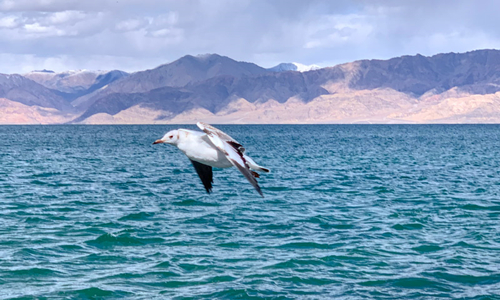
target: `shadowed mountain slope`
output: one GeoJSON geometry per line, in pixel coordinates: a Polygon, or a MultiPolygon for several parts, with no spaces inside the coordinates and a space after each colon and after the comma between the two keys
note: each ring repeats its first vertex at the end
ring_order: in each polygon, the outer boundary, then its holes
{"type": "Polygon", "coordinates": [[[386,87],[399,91],[419,96],[433,89],[444,91],[454,87],[467,87],[470,92],[483,94],[496,92],[500,90],[500,50],[479,50],[465,53],[454,53],[440,54],[429,57],[425,57],[421,55],[399,57],[386,60],[365,60],[353,63],[358,65],[354,79],[348,84],[351,88],[359,90],[386,87]]]}
{"type": "Polygon", "coordinates": [[[69,71],[58,73],[51,71],[44,70],[40,71],[35,71],[22,75],[52,90],[69,102],[93,92],[111,83],[124,77],[128,76],[128,73],[119,70],[107,71],[89,71],[85,70],[73,71],[69,71]]]}
{"type": "MultiPolygon", "coordinates": [[[[116,93],[108,95],[96,100],[81,117],[75,121],[79,121],[96,113],[116,114],[119,107],[123,110],[138,104],[154,109],[165,110],[176,114],[197,107],[204,108],[214,113],[224,109],[233,99],[243,98],[250,102],[264,102],[270,99],[283,103],[291,97],[298,97],[306,102],[329,92],[317,83],[319,73],[282,72],[284,73],[271,73],[251,77],[247,76],[238,77],[228,76],[217,76],[204,81],[181,88],[166,87],[152,90],[145,93],[116,93]],[[119,102],[119,106],[114,102],[119,102]],[[108,109],[113,106],[113,110],[108,109]]],[[[336,70],[331,70],[327,72],[333,74],[336,70]]]]}
{"type": "Polygon", "coordinates": [[[86,109],[95,102],[113,93],[144,93],[154,89],[165,87],[182,87],[192,84],[214,77],[224,75],[236,77],[251,76],[267,73],[267,70],[252,63],[240,62],[231,59],[227,57],[214,54],[194,57],[196,56],[187,55],[171,63],[160,66],[154,69],[134,73],[129,76],[110,85],[105,89],[100,90],[92,94],[76,99],[73,103],[74,107],[86,109]]]}
{"type": "Polygon", "coordinates": [[[185,56],[171,63],[152,69],[128,75],[120,70],[90,75],[85,73],[61,76],[61,80],[50,81],[58,74],[47,71],[32,72],[36,79],[47,85],[60,83],[56,92],[19,75],[0,75],[0,97],[5,98],[1,113],[16,111],[17,121],[22,122],[22,111],[35,114],[39,123],[50,123],[50,114],[54,114],[54,120],[71,120],[75,123],[112,122],[118,123],[187,122],[207,116],[215,122],[276,122],[280,123],[317,122],[500,122],[500,50],[478,50],[465,53],[447,53],[427,57],[420,55],[399,57],[386,60],[362,60],[326,68],[302,72],[292,71],[272,72],[251,63],[239,62],[220,55],[185,56]],[[80,95],[84,95],[71,102],[75,107],[64,100],[80,95]],[[51,108],[37,111],[36,107],[51,108]],[[15,103],[21,103],[29,107],[20,106],[15,103]]]}
{"type": "Polygon", "coordinates": [[[20,75],[15,74],[11,75],[0,74],[0,98],[4,98],[30,106],[36,106],[52,108],[65,112],[72,111],[73,107],[59,95],[53,91],[35,82],[20,75]]]}
{"type": "Polygon", "coordinates": [[[215,55],[206,56],[202,58],[186,56],[170,64],[161,66],[155,69],[136,73],[123,80],[118,81],[93,96],[87,110],[77,121],[96,113],[114,114],[135,105],[168,111],[174,115],[195,108],[201,108],[216,114],[237,99],[242,98],[251,103],[261,103],[271,100],[283,103],[292,98],[296,98],[306,103],[322,95],[334,94],[340,91],[351,90],[356,91],[388,88],[417,98],[428,92],[439,93],[455,88],[474,94],[494,93],[500,90],[500,50],[480,50],[461,54],[451,53],[425,57],[421,55],[399,57],[387,60],[366,60],[305,72],[269,72],[252,64],[236,62],[228,58],[215,55]]]}

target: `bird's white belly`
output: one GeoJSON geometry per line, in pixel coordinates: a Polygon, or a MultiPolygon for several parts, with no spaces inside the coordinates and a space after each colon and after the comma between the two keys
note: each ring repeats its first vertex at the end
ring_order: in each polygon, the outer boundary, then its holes
{"type": "Polygon", "coordinates": [[[178,147],[186,156],[192,160],[217,168],[227,168],[233,166],[231,162],[227,159],[225,155],[211,144],[204,139],[200,138],[195,142],[191,143],[179,144],[178,147]]]}

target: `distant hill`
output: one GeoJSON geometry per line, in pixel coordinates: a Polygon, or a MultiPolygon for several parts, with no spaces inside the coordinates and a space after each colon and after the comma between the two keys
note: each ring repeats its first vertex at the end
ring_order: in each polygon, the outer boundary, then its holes
{"type": "Polygon", "coordinates": [[[128,76],[128,73],[119,70],[107,71],[91,71],[85,70],[69,71],[58,73],[48,70],[41,70],[23,74],[23,76],[32,80],[46,87],[55,91],[59,95],[70,102],[78,98],[93,92],[121,78],[128,76]]]}
{"type": "Polygon", "coordinates": [[[4,98],[30,106],[35,106],[53,108],[64,112],[75,111],[72,105],[54,91],[43,86],[44,85],[39,84],[34,81],[20,75],[15,74],[11,75],[0,74],[0,98],[4,98]]]}
{"type": "Polygon", "coordinates": [[[33,71],[22,75],[48,88],[62,92],[68,93],[79,92],[87,89],[94,83],[96,79],[103,71],[97,71],[97,72],[85,70],[71,71],[67,71],[58,73],[48,70],[43,70],[39,71],[33,71]]]}
{"type": "Polygon", "coordinates": [[[96,101],[114,93],[144,93],[157,88],[168,87],[183,87],[187,85],[194,84],[210,78],[223,75],[232,77],[251,76],[267,73],[267,70],[252,63],[242,62],[238,62],[227,57],[214,54],[209,55],[197,56],[187,55],[171,63],[162,65],[154,69],[134,73],[125,79],[110,85],[105,89],[98,91],[87,97],[81,98],[73,102],[74,107],[85,109],[89,107],[96,101]]]}
{"type": "Polygon", "coordinates": [[[467,92],[475,94],[495,93],[500,90],[498,79],[500,68],[500,50],[483,50],[460,54],[451,53],[425,57],[420,55],[399,57],[388,60],[365,60],[301,73],[297,72],[268,72],[254,67],[255,73],[231,71],[228,66],[225,73],[211,72],[212,78],[205,72],[213,65],[205,62],[216,62],[222,59],[230,66],[240,71],[245,69],[239,63],[219,56],[205,56],[204,61],[194,57],[187,56],[169,65],[145,72],[139,72],[122,81],[110,86],[107,92],[94,96],[95,103],[76,121],[81,121],[95,113],[116,114],[115,110],[109,112],[108,107],[118,107],[110,104],[118,101],[112,91],[120,90],[120,109],[124,110],[136,105],[152,109],[164,109],[171,114],[177,114],[193,108],[205,109],[214,115],[222,110],[233,100],[242,98],[251,103],[262,103],[271,99],[281,104],[294,97],[306,103],[322,95],[333,94],[339,88],[353,90],[389,89],[406,94],[412,97],[419,97],[428,92],[441,93],[455,87],[467,92]],[[163,81],[157,80],[164,69],[174,70],[173,66],[182,65],[181,78],[186,78],[184,74],[198,74],[198,76],[190,75],[189,80],[179,81],[178,77],[163,81]],[[150,92],[136,93],[146,89],[142,83],[149,83],[148,88],[153,88],[152,82],[157,82],[153,87],[166,86],[179,86],[176,95],[183,94],[181,103],[177,96],[172,98],[172,89],[150,92]],[[127,95],[127,91],[133,91],[134,95],[127,95]],[[165,107],[165,103],[169,103],[170,107],[165,107]],[[131,97],[135,100],[125,101],[131,97]],[[150,81],[151,76],[157,79],[150,81]],[[201,61],[205,63],[201,69],[201,61]]]}
{"type": "Polygon", "coordinates": [[[494,93],[500,90],[500,50],[479,50],[465,53],[454,53],[440,54],[429,57],[420,55],[399,57],[386,60],[363,60],[355,63],[356,73],[350,83],[350,87],[357,89],[371,89],[385,87],[419,96],[434,89],[438,91],[445,91],[455,87],[464,88],[473,93],[485,94],[494,93]]]}
{"type": "Polygon", "coordinates": [[[54,80],[55,73],[45,70],[37,73],[35,79],[54,89],[49,89],[19,75],[0,75],[0,98],[4,98],[0,113],[6,112],[17,102],[26,106],[15,106],[19,116],[25,111],[37,116],[21,120],[39,120],[49,124],[52,110],[34,110],[29,107],[53,108],[70,114],[58,115],[53,118],[54,122],[66,122],[91,124],[110,123],[191,123],[201,120],[214,123],[433,123],[500,123],[500,50],[478,50],[465,53],[446,53],[427,57],[420,55],[398,57],[386,60],[362,60],[330,67],[300,72],[289,65],[280,65],[280,69],[268,70],[251,63],[237,61],[215,54],[200,56],[185,56],[171,63],[156,68],[127,75],[117,70],[95,75],[93,80],[83,76],[79,80],[54,80]],[[78,96],[69,104],[67,95],[78,96]]]}

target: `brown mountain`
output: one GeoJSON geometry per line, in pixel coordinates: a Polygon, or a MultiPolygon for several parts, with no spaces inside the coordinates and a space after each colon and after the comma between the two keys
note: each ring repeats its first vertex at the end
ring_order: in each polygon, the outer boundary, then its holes
{"type": "MultiPolygon", "coordinates": [[[[173,63],[184,66],[179,76],[184,79],[173,79],[173,74],[163,81],[159,80],[162,69],[168,65],[144,72],[138,72],[126,79],[110,85],[107,91],[94,96],[92,105],[75,121],[80,122],[96,114],[114,115],[135,106],[152,111],[163,111],[161,115],[150,121],[167,122],[179,114],[198,109],[202,109],[215,116],[226,110],[231,103],[240,99],[252,104],[260,105],[270,100],[283,104],[293,98],[305,104],[314,100],[323,99],[328,95],[344,95],[344,99],[350,99],[345,105],[358,103],[350,98],[364,90],[395,91],[402,98],[410,97],[412,105],[426,105],[429,95],[441,94],[453,88],[458,92],[468,94],[490,94],[500,91],[500,50],[480,50],[461,54],[451,53],[425,57],[421,55],[400,57],[387,60],[365,60],[307,72],[267,72],[254,68],[258,74],[243,73],[239,64],[250,65],[233,61],[227,58],[222,59],[231,62],[224,73],[210,72],[212,78],[202,71],[203,76],[190,76],[188,81],[184,74],[199,74],[199,67],[195,68],[196,72],[188,72],[187,62],[192,69],[192,62],[199,58],[185,57],[173,63]],[[238,66],[237,71],[230,72],[228,68],[238,66]],[[146,90],[152,87],[157,87],[162,84],[167,87],[146,90]],[[151,83],[149,78],[155,78],[151,83]]],[[[205,61],[217,61],[223,57],[217,56],[206,56],[205,61]]],[[[352,120],[356,113],[342,113],[352,120]]],[[[393,114],[402,107],[398,107],[388,112],[393,114]]],[[[369,111],[378,111],[376,105],[369,111]]],[[[385,97],[380,92],[377,97],[385,97]]]]}
{"type": "Polygon", "coordinates": [[[419,96],[433,89],[445,91],[455,87],[465,88],[473,93],[482,94],[494,93],[499,91],[500,77],[500,50],[479,50],[465,53],[456,53],[440,54],[429,57],[425,57],[421,55],[400,57],[387,60],[365,60],[353,63],[358,65],[355,76],[349,83],[350,88],[359,89],[389,88],[406,93],[410,93],[419,96]]]}
{"type": "Polygon", "coordinates": [[[154,69],[134,73],[129,76],[110,85],[107,88],[99,90],[87,96],[76,99],[73,103],[74,106],[81,109],[87,109],[95,102],[99,100],[115,93],[146,93],[154,89],[165,87],[183,87],[187,85],[194,84],[213,77],[222,75],[234,77],[251,76],[267,73],[269,71],[252,63],[238,62],[227,57],[222,56],[215,54],[210,55],[196,56],[187,55],[171,63],[162,65],[154,69]]]}
{"type": "Polygon", "coordinates": [[[167,111],[171,114],[178,114],[188,110],[200,107],[215,113],[223,109],[234,99],[243,98],[250,102],[264,102],[270,99],[283,103],[291,97],[299,97],[307,102],[323,94],[328,94],[327,90],[314,82],[316,73],[307,75],[297,72],[285,72],[273,74],[265,74],[258,76],[244,76],[240,77],[226,76],[219,76],[181,88],[163,87],[143,93],[114,93],[98,99],[75,121],[79,122],[97,113],[115,114],[130,107],[137,105],[155,110],[167,111]]]}
{"type": "Polygon", "coordinates": [[[33,71],[22,75],[48,88],[62,92],[69,93],[77,92],[85,90],[89,88],[95,81],[97,77],[102,72],[96,72],[84,70],[72,71],[68,71],[57,73],[47,70],[43,70],[39,71],[33,71]]]}
{"type": "Polygon", "coordinates": [[[36,106],[48,108],[54,108],[63,112],[70,112],[74,110],[72,105],[54,91],[20,75],[14,74],[12,75],[0,74],[0,98],[2,98],[30,106],[36,106]]]}
{"type": "MultiPolygon", "coordinates": [[[[500,122],[500,50],[478,50],[473,52],[440,54],[428,57],[420,55],[399,57],[386,60],[363,60],[306,72],[285,71],[281,72],[272,72],[250,63],[240,62],[218,55],[208,55],[201,57],[186,56],[172,63],[150,70],[140,72],[112,81],[73,101],[79,114],[59,114],[58,112],[71,112],[72,108],[60,93],[46,88],[18,75],[0,75],[0,98],[5,98],[0,109],[1,115],[15,110],[18,122],[50,123],[51,117],[53,122],[92,123],[190,123],[200,120],[215,123],[346,123],[361,122],[392,123],[483,123],[500,122]],[[33,117],[23,118],[23,112],[33,117]],[[22,102],[25,106],[14,104],[22,102]]],[[[0,122],[12,122],[12,117],[0,122]]]]}
{"type": "Polygon", "coordinates": [[[90,71],[86,70],[70,71],[57,73],[47,70],[43,70],[39,71],[35,71],[22,75],[46,87],[55,91],[55,93],[62,97],[69,102],[84,96],[102,88],[115,81],[128,76],[128,73],[119,70],[105,71],[90,71]]]}

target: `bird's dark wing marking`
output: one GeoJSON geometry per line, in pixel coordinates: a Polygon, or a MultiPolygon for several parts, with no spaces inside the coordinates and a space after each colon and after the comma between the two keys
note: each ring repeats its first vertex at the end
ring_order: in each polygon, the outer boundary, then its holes
{"type": "Polygon", "coordinates": [[[264,197],[262,192],[259,186],[257,181],[248,166],[242,154],[238,151],[232,147],[226,144],[225,152],[228,159],[244,176],[252,185],[261,196],[264,197]]]}
{"type": "Polygon", "coordinates": [[[240,153],[241,153],[241,154],[245,152],[245,148],[240,144],[238,142],[232,141],[227,141],[227,143],[240,153]]]}
{"type": "Polygon", "coordinates": [[[264,197],[262,192],[258,184],[258,183],[251,172],[246,165],[242,164],[236,160],[235,160],[230,157],[228,157],[231,162],[233,163],[244,176],[252,185],[259,194],[263,197],[264,197]]]}
{"type": "MultiPolygon", "coordinates": [[[[197,126],[206,133],[211,135],[212,137],[216,137],[221,140],[221,141],[226,142],[229,144],[239,152],[243,153],[245,152],[245,148],[238,142],[233,138],[224,132],[208,124],[201,122],[197,122],[197,126]]],[[[216,146],[218,147],[222,147],[221,145],[217,144],[216,146]]]]}
{"type": "Polygon", "coordinates": [[[202,122],[198,122],[197,126],[205,132],[210,140],[219,150],[225,154],[227,159],[237,168],[252,185],[261,196],[264,197],[262,192],[254,176],[251,172],[245,159],[243,154],[245,150],[238,142],[233,139],[228,135],[216,128],[208,124],[202,122]]]}
{"type": "Polygon", "coordinates": [[[208,194],[209,193],[210,193],[212,189],[213,177],[212,167],[192,160],[190,160],[195,169],[203,184],[208,194]]]}

